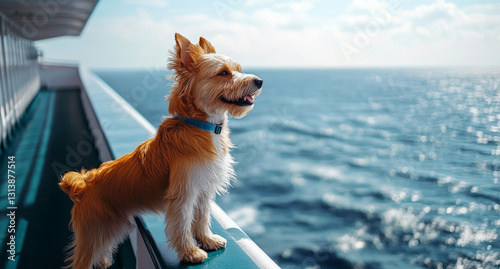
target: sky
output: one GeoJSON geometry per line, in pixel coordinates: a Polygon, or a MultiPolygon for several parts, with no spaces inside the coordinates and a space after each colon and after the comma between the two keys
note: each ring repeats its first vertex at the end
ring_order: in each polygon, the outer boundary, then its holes
{"type": "Polygon", "coordinates": [[[82,33],[79,37],[60,37],[36,42],[47,60],[75,61],[92,68],[156,68],[165,66],[169,53],[175,43],[174,34],[178,32],[197,44],[200,35],[211,42],[218,52],[232,57],[246,67],[263,68],[409,67],[450,66],[500,66],[500,0],[473,1],[419,0],[358,0],[348,1],[314,0],[304,1],[238,0],[181,1],[161,0],[100,0],[82,33]]]}

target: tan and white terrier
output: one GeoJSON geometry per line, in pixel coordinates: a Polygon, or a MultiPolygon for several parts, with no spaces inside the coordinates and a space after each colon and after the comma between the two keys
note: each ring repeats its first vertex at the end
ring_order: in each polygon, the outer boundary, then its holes
{"type": "Polygon", "coordinates": [[[229,57],[217,53],[211,43],[201,37],[198,44],[194,44],[179,34],[175,34],[176,45],[167,66],[174,71],[170,95],[168,96],[170,117],[165,118],[158,128],[156,135],[138,146],[135,150],[115,160],[104,163],[98,168],[87,171],[65,173],[59,185],[75,203],[72,212],[71,226],[74,233],[74,240],[71,246],[70,267],[78,269],[88,269],[92,267],[107,268],[112,264],[113,251],[134,226],[132,217],[137,214],[155,212],[164,212],[166,217],[166,234],[170,246],[176,250],[180,260],[191,263],[202,263],[207,257],[205,250],[216,250],[226,247],[226,239],[210,231],[210,203],[217,193],[225,193],[235,175],[232,167],[233,159],[229,153],[232,146],[229,136],[228,115],[238,118],[245,116],[253,109],[255,98],[261,93],[263,81],[255,75],[242,73],[240,65],[229,57]]]}

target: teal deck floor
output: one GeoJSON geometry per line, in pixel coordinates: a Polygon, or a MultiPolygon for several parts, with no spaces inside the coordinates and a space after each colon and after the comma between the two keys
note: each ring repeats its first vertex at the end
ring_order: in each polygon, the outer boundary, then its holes
{"type": "MultiPolygon", "coordinates": [[[[65,265],[64,261],[66,257],[65,249],[70,241],[71,235],[69,228],[70,212],[73,204],[66,194],[60,190],[57,184],[61,175],[69,170],[79,170],[83,167],[87,169],[98,167],[100,163],[93,139],[83,112],[79,89],[53,91],[40,91],[23,117],[6,149],[1,152],[0,183],[0,231],[1,236],[0,268],[60,268],[65,265]],[[8,156],[15,156],[16,198],[16,256],[14,262],[7,259],[8,225],[7,168],[8,156]]],[[[135,268],[135,259],[132,252],[130,244],[127,240],[120,248],[112,268],[135,268]]]]}

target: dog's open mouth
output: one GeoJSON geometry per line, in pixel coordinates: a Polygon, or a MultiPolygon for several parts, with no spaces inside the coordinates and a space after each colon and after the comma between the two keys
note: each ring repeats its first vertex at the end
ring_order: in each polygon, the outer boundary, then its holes
{"type": "Polygon", "coordinates": [[[236,100],[231,100],[227,99],[223,96],[220,97],[220,100],[225,103],[232,104],[240,106],[249,106],[254,104],[255,98],[250,95],[248,95],[236,100]]]}

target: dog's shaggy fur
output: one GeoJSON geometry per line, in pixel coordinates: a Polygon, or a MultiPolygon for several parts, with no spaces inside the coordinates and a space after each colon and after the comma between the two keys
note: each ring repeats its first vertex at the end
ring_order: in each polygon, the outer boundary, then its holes
{"type": "Polygon", "coordinates": [[[89,171],[67,172],[59,184],[74,202],[71,224],[74,234],[74,241],[70,246],[72,253],[68,259],[71,263],[68,267],[88,269],[94,265],[100,268],[108,268],[112,263],[113,250],[133,228],[132,216],[145,212],[166,212],[166,233],[170,246],[176,249],[179,260],[192,263],[201,263],[208,257],[204,250],[217,250],[225,247],[226,240],[210,231],[210,203],[217,193],[224,193],[234,177],[233,160],[229,152],[232,146],[227,125],[228,114],[239,119],[252,111],[254,99],[261,93],[262,80],[255,75],[241,73],[241,66],[229,57],[216,53],[212,45],[202,37],[196,46],[183,36],[175,34],[176,45],[167,66],[174,71],[172,88],[168,100],[170,117],[164,119],[154,137],[142,143],[133,151],[115,160],[104,163],[98,168],[89,171]],[[181,121],[179,116],[217,124],[223,123],[222,133],[218,134],[196,128],[181,121]],[[194,244],[193,237],[200,246],[194,244]]]}

